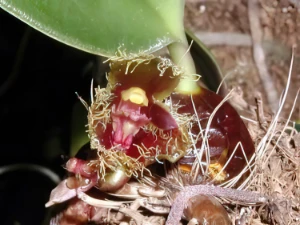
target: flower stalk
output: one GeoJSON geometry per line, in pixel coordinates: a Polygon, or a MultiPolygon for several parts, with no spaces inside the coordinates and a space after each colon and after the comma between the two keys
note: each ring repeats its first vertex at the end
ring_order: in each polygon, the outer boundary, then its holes
{"type": "Polygon", "coordinates": [[[171,43],[168,47],[168,48],[171,58],[176,65],[182,67],[184,70],[184,74],[180,80],[180,81],[176,89],[176,91],[182,94],[199,94],[201,89],[197,83],[197,81],[199,77],[200,76],[196,74],[196,68],[192,57],[189,50],[189,46],[184,31],[181,31],[182,35],[180,35],[180,41],[178,42],[171,43]]]}

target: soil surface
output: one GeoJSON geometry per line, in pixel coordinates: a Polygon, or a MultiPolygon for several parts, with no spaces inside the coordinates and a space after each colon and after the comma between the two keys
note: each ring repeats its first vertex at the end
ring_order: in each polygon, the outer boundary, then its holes
{"type": "MultiPolygon", "coordinates": [[[[262,96],[264,108],[267,112],[274,112],[278,106],[280,98],[287,84],[293,45],[294,46],[295,58],[287,100],[281,115],[286,118],[291,111],[294,100],[300,85],[300,0],[253,0],[254,9],[249,9],[247,0],[186,0],[185,19],[185,25],[199,37],[212,51],[223,72],[228,89],[235,87],[239,87],[243,92],[244,99],[250,104],[254,104],[255,98],[261,94],[262,96]],[[263,51],[261,52],[265,58],[265,60],[258,59],[262,54],[255,56],[253,47],[257,42],[263,51]],[[268,71],[263,71],[260,76],[258,70],[257,64],[264,65],[268,71]],[[258,24],[251,32],[251,20],[257,20],[258,24]],[[269,96],[275,90],[276,97],[269,96]],[[269,101],[270,97],[273,103],[269,101]],[[256,60],[260,60],[258,64],[256,60]]],[[[292,117],[293,121],[300,119],[300,99],[298,99],[292,117]]]]}

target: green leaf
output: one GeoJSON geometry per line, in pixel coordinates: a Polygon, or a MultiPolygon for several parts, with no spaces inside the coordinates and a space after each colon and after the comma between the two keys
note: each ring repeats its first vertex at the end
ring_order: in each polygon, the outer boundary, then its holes
{"type": "Polygon", "coordinates": [[[77,154],[80,149],[86,144],[90,142],[90,138],[88,136],[86,125],[88,124],[87,113],[88,113],[86,109],[83,104],[79,101],[73,105],[71,125],[70,149],[70,156],[73,157],[77,154]]]}
{"type": "Polygon", "coordinates": [[[190,52],[195,63],[197,74],[201,74],[201,79],[209,89],[215,91],[217,90],[219,85],[223,78],[223,75],[221,70],[216,60],[208,48],[195,36],[188,30],[186,30],[186,35],[189,43],[194,42],[191,46],[190,52]]]}
{"type": "Polygon", "coordinates": [[[295,128],[299,133],[300,131],[300,121],[298,120],[295,124],[295,128]]]}
{"type": "Polygon", "coordinates": [[[7,11],[31,26],[51,37],[66,44],[88,52],[109,57],[114,55],[118,49],[127,54],[148,53],[154,52],[171,43],[179,40],[177,34],[183,31],[183,16],[184,0],[0,0],[0,7],[7,11]]]}

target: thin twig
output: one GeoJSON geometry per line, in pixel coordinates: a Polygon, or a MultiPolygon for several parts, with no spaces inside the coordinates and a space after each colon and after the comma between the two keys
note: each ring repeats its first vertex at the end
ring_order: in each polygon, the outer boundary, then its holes
{"type": "Polygon", "coordinates": [[[206,32],[200,31],[202,32],[195,32],[195,34],[205,45],[212,46],[224,45],[235,46],[244,46],[248,47],[252,46],[252,43],[251,36],[247,34],[232,32],[206,32]]]}
{"type": "Polygon", "coordinates": [[[265,55],[262,46],[262,40],[263,34],[259,18],[260,16],[259,14],[260,10],[258,0],[248,0],[248,14],[253,46],[253,55],[256,66],[266,94],[269,106],[273,112],[276,112],[278,108],[278,94],[275,87],[272,79],[268,71],[265,60],[265,55]]]}

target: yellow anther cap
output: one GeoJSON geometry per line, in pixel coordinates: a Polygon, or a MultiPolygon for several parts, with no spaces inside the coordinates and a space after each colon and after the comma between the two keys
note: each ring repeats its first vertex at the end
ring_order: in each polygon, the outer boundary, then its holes
{"type": "Polygon", "coordinates": [[[131,102],[139,105],[148,106],[148,99],[144,90],[138,87],[132,87],[128,89],[121,92],[121,96],[124,101],[128,101],[127,100],[131,101],[131,102]]]}

